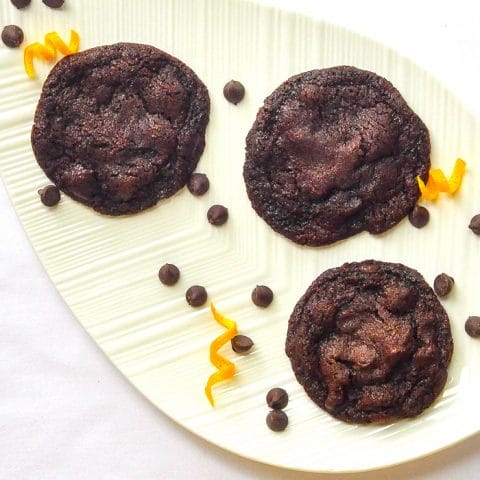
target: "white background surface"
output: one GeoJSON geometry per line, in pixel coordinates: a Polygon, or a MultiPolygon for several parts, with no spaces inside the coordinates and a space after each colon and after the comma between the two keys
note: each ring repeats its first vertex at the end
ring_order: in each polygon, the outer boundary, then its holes
{"type": "MultiPolygon", "coordinates": [[[[301,474],[279,470],[238,458],[194,437],[159,413],[124,380],[96,348],[70,313],[50,282],[32,251],[2,187],[0,195],[0,479],[208,479],[225,478],[326,479],[334,476],[301,474]]],[[[480,10],[473,1],[404,1],[400,2],[340,0],[334,2],[273,0],[268,2],[305,10],[321,18],[343,25],[377,39],[407,55],[440,78],[480,116],[480,94],[476,91],[480,82],[480,31],[477,26],[480,10]]],[[[335,479],[419,479],[476,478],[480,466],[479,435],[429,458],[379,472],[344,476],[335,475],[335,479]]]]}

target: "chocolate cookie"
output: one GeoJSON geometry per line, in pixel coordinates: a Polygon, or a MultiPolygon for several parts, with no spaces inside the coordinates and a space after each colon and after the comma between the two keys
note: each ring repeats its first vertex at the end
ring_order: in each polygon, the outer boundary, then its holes
{"type": "Polygon", "coordinates": [[[311,399],[330,414],[343,421],[357,423],[382,423],[418,415],[434,401],[444,387],[453,346],[448,317],[433,291],[419,273],[402,265],[369,260],[359,263],[351,263],[326,271],[315,280],[297,304],[289,321],[286,345],[286,351],[297,379],[311,399]]]}
{"type": "Polygon", "coordinates": [[[306,72],[295,76],[278,87],[265,101],[247,138],[244,174],[248,195],[255,211],[276,231],[297,243],[315,246],[329,244],[365,230],[371,233],[381,233],[394,226],[412,210],[420,195],[416,179],[418,175],[426,181],[428,175],[430,146],[428,130],[391,83],[376,74],[351,67],[344,66],[306,72]]]}
{"type": "Polygon", "coordinates": [[[194,169],[204,148],[204,136],[209,117],[209,96],[206,88],[193,71],[179,60],[151,46],[135,44],[121,43],[113,45],[97,47],[63,58],[51,71],[44,85],[37,108],[32,133],[32,146],[38,162],[50,179],[68,195],[102,213],[116,215],[136,213],[154,205],[160,200],[171,196],[185,185],[194,169]]]}

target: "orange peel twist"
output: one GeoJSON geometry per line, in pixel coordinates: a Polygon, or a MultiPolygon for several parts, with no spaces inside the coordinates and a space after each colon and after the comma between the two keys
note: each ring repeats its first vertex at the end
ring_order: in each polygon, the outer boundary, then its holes
{"type": "Polygon", "coordinates": [[[214,406],[214,400],[212,394],[212,386],[218,382],[232,378],[235,372],[235,365],[230,361],[218,353],[219,349],[235,336],[237,335],[237,326],[235,322],[227,318],[218,312],[211,302],[210,308],[215,320],[228,330],[214,339],[210,346],[210,361],[218,370],[209,377],[205,387],[205,393],[212,407],[214,406]]]}
{"type": "Polygon", "coordinates": [[[56,52],[58,51],[65,56],[78,52],[80,40],[79,34],[75,31],[71,29],[70,34],[70,40],[68,46],[60,37],[57,32],[51,32],[46,34],[45,37],[44,44],[37,42],[31,44],[26,47],[24,51],[24,59],[25,71],[30,78],[35,78],[36,74],[33,63],[33,59],[36,57],[42,60],[49,61],[53,61],[56,57],[56,52]]]}
{"type": "Polygon", "coordinates": [[[417,180],[421,194],[423,199],[434,201],[438,198],[440,192],[444,192],[452,195],[460,189],[464,175],[466,171],[466,163],[460,158],[458,158],[455,163],[451,176],[448,180],[441,169],[430,169],[427,183],[425,184],[421,178],[417,175],[417,180]]]}

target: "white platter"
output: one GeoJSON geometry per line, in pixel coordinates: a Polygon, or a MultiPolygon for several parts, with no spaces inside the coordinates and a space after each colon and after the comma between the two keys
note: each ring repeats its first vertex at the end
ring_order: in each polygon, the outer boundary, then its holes
{"type": "Polygon", "coordinates": [[[46,32],[56,30],[65,38],[71,27],[80,32],[83,48],[120,41],[146,42],[174,54],[193,68],[209,88],[212,106],[206,149],[197,169],[208,174],[212,187],[205,197],[193,198],[186,189],[149,211],[127,218],[104,217],[64,196],[59,206],[52,210],[41,206],[36,190],[48,182],[32,155],[29,136],[33,114],[47,67],[39,67],[41,80],[31,81],[24,75],[21,52],[0,48],[0,171],[18,215],[40,259],[68,305],[97,344],[133,385],[162,411],[193,432],[233,452],[269,464],[309,471],[361,471],[399,463],[439,450],[480,430],[476,405],[480,389],[480,345],[463,333],[464,318],[475,313],[478,239],[467,230],[468,221],[480,204],[477,132],[480,124],[440,83],[416,65],[382,45],[348,31],[317,20],[239,0],[145,0],[140,4],[132,0],[70,1],[63,11],[52,11],[36,1],[26,12],[16,12],[7,1],[0,6],[1,18],[13,23],[20,14],[28,42],[41,39],[46,32]],[[462,191],[453,199],[444,198],[429,207],[432,221],[423,230],[415,230],[406,220],[382,236],[360,235],[326,248],[302,248],[273,233],[250,207],[242,179],[244,138],[264,98],[283,80],[302,70],[344,64],[370,69],[390,79],[429,127],[433,143],[432,162],[448,172],[459,155],[469,163],[462,191]],[[295,380],[283,350],[288,318],[299,296],[321,271],[341,263],[369,258],[401,262],[420,271],[430,283],[442,270],[456,278],[455,291],[444,303],[451,320],[455,349],[447,387],[436,404],[419,418],[381,427],[346,425],[328,416],[309,400],[295,380]],[[245,358],[224,350],[239,368],[234,380],[215,387],[216,409],[211,408],[203,392],[206,379],[214,370],[208,359],[208,345],[221,331],[206,308],[192,309],[185,304],[184,291],[190,284],[204,284],[218,309],[237,321],[240,331],[254,338],[256,349],[245,358]],[[272,386],[283,386],[290,394],[288,430],[276,435],[265,427],[265,394],[272,386]],[[242,81],[248,90],[245,100],[235,108],[222,98],[223,84],[233,77],[242,81]],[[267,310],[260,310],[250,302],[250,293],[255,284],[270,284],[277,297],[267,310]],[[157,282],[158,267],[168,261],[181,267],[182,281],[168,289],[157,282]],[[228,206],[231,220],[222,228],[210,227],[205,218],[207,208],[215,202],[228,206]]]}

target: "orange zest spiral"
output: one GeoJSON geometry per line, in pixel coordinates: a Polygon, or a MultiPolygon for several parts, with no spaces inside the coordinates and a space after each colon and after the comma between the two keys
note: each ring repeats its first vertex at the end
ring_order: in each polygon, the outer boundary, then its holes
{"type": "Polygon", "coordinates": [[[35,57],[45,61],[51,61],[55,60],[57,51],[64,55],[70,55],[78,52],[79,48],[80,38],[77,32],[71,29],[70,36],[70,40],[68,46],[60,37],[57,32],[51,32],[46,34],[45,37],[44,44],[37,42],[31,44],[26,47],[24,51],[24,64],[27,75],[31,78],[36,78],[36,73],[34,67],[33,60],[35,57]]]}
{"type": "Polygon", "coordinates": [[[220,314],[215,308],[213,304],[210,304],[211,311],[216,321],[228,330],[214,339],[210,346],[210,361],[218,370],[209,377],[205,387],[205,393],[211,405],[214,406],[214,400],[212,394],[212,386],[218,382],[232,378],[235,372],[235,365],[227,359],[219,354],[218,350],[235,336],[237,335],[237,326],[235,322],[220,314]]]}
{"type": "Polygon", "coordinates": [[[460,189],[464,175],[466,171],[466,164],[462,159],[458,158],[455,163],[451,176],[448,180],[441,169],[431,169],[429,172],[429,176],[426,185],[418,175],[417,180],[422,197],[425,200],[429,200],[433,201],[437,199],[441,191],[451,195],[455,193],[460,189]]]}

